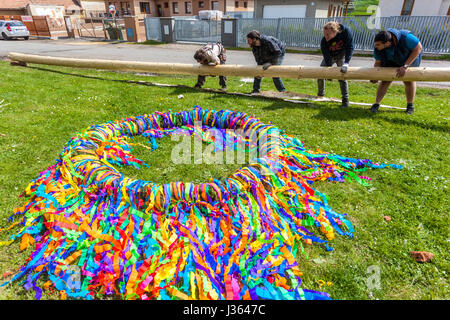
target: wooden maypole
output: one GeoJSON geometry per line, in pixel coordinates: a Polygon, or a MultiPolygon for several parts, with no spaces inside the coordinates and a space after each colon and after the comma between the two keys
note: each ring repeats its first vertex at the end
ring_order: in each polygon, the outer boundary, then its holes
{"type": "Polygon", "coordinates": [[[29,63],[84,68],[121,71],[144,72],[163,74],[182,74],[216,76],[257,77],[274,77],[304,79],[326,79],[349,80],[374,80],[397,81],[428,81],[445,82],[450,81],[450,68],[433,68],[425,67],[409,68],[404,77],[400,78],[396,76],[397,68],[372,68],[352,67],[348,68],[348,72],[344,74],[340,72],[340,68],[336,67],[305,67],[300,65],[272,66],[264,71],[261,66],[229,65],[206,66],[198,64],[164,63],[111,60],[67,58],[60,57],[42,56],[11,52],[8,56],[10,60],[22,63],[29,63]]]}

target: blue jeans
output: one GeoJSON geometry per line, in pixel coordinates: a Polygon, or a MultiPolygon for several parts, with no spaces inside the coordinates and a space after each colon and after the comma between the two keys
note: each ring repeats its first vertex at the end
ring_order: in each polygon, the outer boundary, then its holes
{"type": "MultiPolygon", "coordinates": [[[[282,81],[282,79],[278,77],[273,77],[273,82],[277,90],[281,92],[286,91],[286,90],[282,81]]],[[[260,91],[262,78],[258,77],[254,77],[253,87],[253,91],[260,91]]],[[[284,59],[284,54],[283,54],[276,60],[270,62],[274,65],[281,65],[284,59]]]]}

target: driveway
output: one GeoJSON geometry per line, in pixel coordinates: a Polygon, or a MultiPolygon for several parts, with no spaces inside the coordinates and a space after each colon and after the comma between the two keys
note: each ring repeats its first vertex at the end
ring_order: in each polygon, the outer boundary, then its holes
{"type": "MultiPolygon", "coordinates": [[[[64,57],[117,60],[145,61],[152,62],[194,63],[193,54],[201,45],[195,44],[182,43],[158,45],[143,45],[127,43],[116,43],[78,39],[63,39],[59,40],[12,40],[8,41],[4,40],[0,40],[0,57],[6,57],[9,52],[16,52],[41,55],[64,57]]],[[[292,65],[319,66],[322,59],[321,55],[317,55],[294,53],[287,53],[284,60],[283,65],[292,65]]],[[[232,64],[251,65],[255,63],[252,53],[248,51],[229,50],[227,56],[227,63],[232,64]]],[[[353,57],[350,65],[357,67],[372,67],[374,61],[372,58],[364,57],[353,57]]],[[[450,61],[422,60],[422,66],[427,67],[450,67],[450,61]]],[[[446,82],[419,82],[418,84],[422,86],[429,86],[446,88],[450,89],[450,83],[446,82]]]]}

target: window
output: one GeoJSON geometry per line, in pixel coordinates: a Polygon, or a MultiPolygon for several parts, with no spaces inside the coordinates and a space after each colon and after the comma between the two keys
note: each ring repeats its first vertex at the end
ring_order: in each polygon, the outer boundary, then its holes
{"type": "Polygon", "coordinates": [[[120,2],[121,10],[122,15],[130,15],[131,13],[131,8],[130,3],[126,2],[120,2]]]}
{"type": "Polygon", "coordinates": [[[192,3],[190,2],[185,2],[185,13],[187,14],[191,14],[192,12],[192,3]]]}
{"type": "Polygon", "coordinates": [[[151,13],[150,10],[150,3],[148,2],[140,2],[140,12],[143,13],[149,14],[151,13]]]}
{"type": "Polygon", "coordinates": [[[178,14],[179,13],[178,6],[178,2],[173,2],[172,5],[173,12],[174,14],[178,14]]]}
{"type": "Polygon", "coordinates": [[[204,2],[202,1],[199,2],[199,7],[202,8],[204,7],[204,2]]]}
{"type": "Polygon", "coordinates": [[[401,13],[402,16],[410,16],[412,12],[415,0],[404,0],[404,1],[401,13]]]}
{"type": "Polygon", "coordinates": [[[167,2],[164,3],[164,8],[168,8],[169,7],[169,3],[167,2]]]}
{"type": "Polygon", "coordinates": [[[10,21],[9,24],[11,26],[24,26],[24,24],[20,21],[10,21]]]}
{"type": "Polygon", "coordinates": [[[248,6],[247,2],[244,2],[244,8],[247,8],[248,6]]]}
{"type": "Polygon", "coordinates": [[[239,1],[235,1],[235,8],[238,8],[239,6],[239,1]]]}
{"type": "Polygon", "coordinates": [[[211,4],[211,9],[214,10],[219,10],[219,2],[217,1],[212,1],[211,4]]]}

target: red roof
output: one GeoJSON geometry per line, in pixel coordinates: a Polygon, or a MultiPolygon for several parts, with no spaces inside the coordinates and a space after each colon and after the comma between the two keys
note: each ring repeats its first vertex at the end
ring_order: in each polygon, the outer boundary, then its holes
{"type": "Polygon", "coordinates": [[[23,8],[30,4],[53,5],[63,6],[67,8],[71,6],[75,6],[80,7],[79,3],[81,3],[77,0],[0,0],[0,8],[9,9],[23,8]]]}

